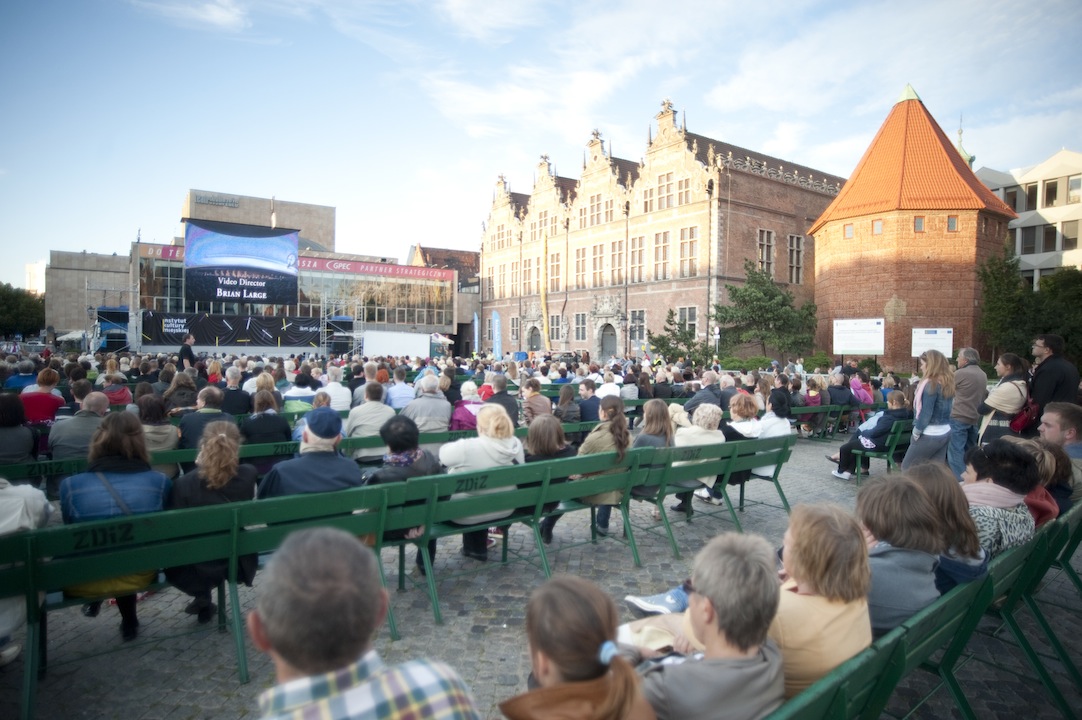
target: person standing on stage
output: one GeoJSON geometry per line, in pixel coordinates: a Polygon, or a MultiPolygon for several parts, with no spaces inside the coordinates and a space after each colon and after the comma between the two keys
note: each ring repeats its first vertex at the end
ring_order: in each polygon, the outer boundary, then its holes
{"type": "Polygon", "coordinates": [[[194,334],[188,333],[185,337],[183,343],[180,347],[178,354],[178,368],[182,370],[191,367],[195,367],[196,359],[192,347],[195,343],[195,339],[194,334]]]}

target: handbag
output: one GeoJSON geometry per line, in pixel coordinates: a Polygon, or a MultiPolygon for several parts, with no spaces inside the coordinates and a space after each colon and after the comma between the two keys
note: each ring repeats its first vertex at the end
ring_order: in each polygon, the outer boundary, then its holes
{"type": "Polygon", "coordinates": [[[1040,407],[1027,390],[1027,397],[1021,409],[1010,421],[1009,426],[1011,430],[1016,433],[1022,433],[1031,428],[1038,422],[1040,415],[1040,407]]]}

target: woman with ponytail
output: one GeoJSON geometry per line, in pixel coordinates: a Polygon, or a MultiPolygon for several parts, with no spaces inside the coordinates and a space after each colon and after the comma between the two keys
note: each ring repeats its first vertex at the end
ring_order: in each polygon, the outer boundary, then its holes
{"type": "MultiPolygon", "coordinates": [[[[196,468],[177,479],[172,486],[171,509],[191,508],[254,499],[257,476],[256,468],[239,462],[240,433],[235,423],[224,421],[208,423],[203,433],[196,461],[196,468]]],[[[208,623],[218,609],[211,600],[211,590],[229,578],[228,560],[222,559],[166,569],[165,574],[170,583],[195,599],[185,608],[185,613],[197,615],[198,623],[208,623]]],[[[241,556],[238,563],[237,580],[251,586],[258,564],[258,555],[241,556]]]]}
{"type": "MultiPolygon", "coordinates": [[[[579,449],[578,456],[616,451],[618,462],[622,462],[632,442],[627,423],[624,419],[623,400],[618,396],[609,395],[601,400],[599,408],[599,418],[601,422],[588,434],[579,449]]],[[[599,506],[596,515],[596,529],[599,535],[607,535],[609,531],[609,522],[612,508],[621,502],[622,494],[619,490],[581,498],[581,501],[599,506]]]]}
{"type": "Polygon", "coordinates": [[[527,606],[526,625],[533,676],[540,687],[501,703],[500,710],[509,720],[538,720],[542,718],[574,718],[584,720],[653,720],[656,716],[642,693],[637,673],[617,652],[615,641],[618,622],[618,612],[612,600],[590,581],[575,576],[562,576],[550,580],[533,592],[527,606]]]}

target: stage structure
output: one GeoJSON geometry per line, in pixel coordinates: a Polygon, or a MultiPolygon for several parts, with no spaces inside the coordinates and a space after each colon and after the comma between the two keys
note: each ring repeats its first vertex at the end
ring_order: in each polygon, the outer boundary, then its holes
{"type": "Polygon", "coordinates": [[[190,220],[186,234],[188,245],[132,244],[133,283],[137,286],[140,311],[139,341],[132,349],[175,351],[188,332],[194,333],[198,352],[322,353],[353,354],[361,348],[366,330],[447,334],[455,332],[456,270],[389,264],[343,254],[297,252],[296,231],[190,220]]]}

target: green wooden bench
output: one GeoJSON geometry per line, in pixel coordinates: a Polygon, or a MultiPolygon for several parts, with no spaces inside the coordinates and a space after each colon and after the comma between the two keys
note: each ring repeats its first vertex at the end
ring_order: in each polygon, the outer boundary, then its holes
{"type": "MultiPolygon", "coordinates": [[[[388,502],[394,498],[395,488],[379,486],[351,490],[119,517],[105,520],[53,527],[0,537],[0,555],[11,562],[0,568],[0,597],[23,596],[27,607],[26,657],[22,701],[22,717],[32,718],[37,678],[47,667],[47,618],[50,611],[105,598],[64,597],[60,591],[65,587],[133,572],[221,559],[230,559],[228,588],[230,613],[228,622],[223,588],[219,587],[219,630],[232,629],[240,682],[248,682],[243,625],[237,588],[237,560],[243,554],[273,552],[288,533],[306,527],[331,525],[356,535],[381,534],[388,502]],[[46,593],[45,602],[38,603],[39,593],[46,593]]],[[[398,638],[393,612],[387,617],[393,638],[398,638]]]]}
{"type": "MultiPolygon", "coordinates": [[[[1036,673],[1048,694],[1065,717],[1075,717],[1075,711],[1066,700],[1021,626],[1017,614],[1023,604],[1034,610],[1037,606],[1033,599],[1033,594],[1049,568],[1054,557],[1064,546],[1065,524],[1053,520],[1040,529],[1030,541],[1023,545],[1004,552],[993,560],[989,567],[989,576],[992,581],[994,602],[986,612],[1002,622],[1002,626],[991,634],[994,638],[1005,626],[1036,673]]],[[[1061,658],[1067,655],[1037,608],[1034,613],[1046,635],[1061,658]]],[[[999,667],[994,661],[986,658],[973,656],[976,660],[999,667]]],[[[1068,658],[1069,670],[1077,678],[1078,672],[1068,658]]]]}
{"type": "Polygon", "coordinates": [[[977,580],[957,586],[907,621],[899,629],[904,631],[899,652],[891,673],[886,673],[874,693],[875,697],[868,708],[870,717],[878,717],[884,709],[900,678],[919,668],[938,675],[941,681],[916,704],[909,708],[911,715],[945,683],[964,718],[976,718],[954,673],[970,638],[992,600],[993,584],[989,576],[977,580]],[[941,654],[932,659],[941,650],[941,654]]]}
{"type": "MultiPolygon", "coordinates": [[[[780,508],[789,514],[790,507],[778,478],[783,464],[790,458],[792,445],[795,441],[794,435],[787,435],[773,438],[763,438],[732,443],[734,451],[730,457],[724,471],[714,486],[721,489],[724,509],[720,511],[703,510],[704,514],[713,515],[726,511],[739,532],[743,532],[738,516],[729,495],[729,480],[736,472],[753,471],[748,480],[739,483],[739,510],[743,512],[748,502],[745,497],[745,484],[751,480],[760,479],[770,481],[778,494],[781,504],[780,508]],[[773,474],[769,477],[754,474],[755,468],[773,467],[773,474]]],[[[757,502],[755,504],[769,504],[757,502]]]]}
{"type": "Polygon", "coordinates": [[[1056,557],[1052,559],[1051,567],[1065,574],[1079,592],[1080,597],[1082,597],[1082,579],[1072,566],[1071,561],[1080,544],[1082,544],[1082,502],[1079,502],[1065,515],[1057,519],[1067,526],[1067,539],[1064,546],[1056,557]]]}
{"type": "MultiPolygon", "coordinates": [[[[704,486],[698,478],[705,477],[715,477],[724,473],[730,458],[736,451],[736,443],[718,443],[713,445],[664,448],[657,448],[648,468],[650,472],[644,484],[634,487],[631,491],[631,499],[653,503],[660,518],[660,523],[636,526],[641,530],[652,532],[662,528],[676,558],[680,556],[665,503],[668,497],[679,494],[689,494],[704,486]]],[[[690,523],[694,510],[690,498],[685,504],[684,520],[690,523]]]]}
{"type": "Polygon", "coordinates": [[[857,448],[852,451],[857,460],[854,476],[858,487],[861,483],[863,470],[862,463],[862,458],[886,460],[888,473],[901,466],[895,458],[898,453],[904,454],[910,443],[914,421],[911,419],[894,421],[887,439],[885,449],[880,451],[857,448]]]}
{"type": "Polygon", "coordinates": [[[823,442],[832,441],[836,433],[838,422],[848,406],[826,405],[809,407],[804,406],[791,408],[792,414],[796,420],[797,424],[809,424],[813,430],[804,437],[810,440],[823,442]]]}
{"type": "MultiPolygon", "coordinates": [[[[540,537],[539,526],[545,503],[560,501],[561,505],[553,514],[594,507],[577,501],[577,498],[612,490],[624,490],[645,477],[637,471],[640,455],[628,452],[623,462],[616,462],[614,453],[594,455],[469,472],[411,478],[406,481],[401,503],[389,506],[384,531],[405,530],[424,526],[424,532],[417,538],[386,542],[380,537],[376,547],[395,546],[399,547],[399,589],[405,588],[405,545],[416,545],[420,552],[425,571],[425,582],[436,622],[442,623],[435,574],[428,551],[428,540],[457,536],[465,532],[525,523],[533,530],[541,567],[546,576],[550,575],[546,551],[540,537]],[[473,524],[457,524],[454,519],[495,512],[509,512],[505,517],[473,524]],[[553,485],[549,480],[581,474],[603,473],[553,485]],[[454,495],[479,490],[499,490],[487,494],[464,497],[454,495]]],[[[626,491],[621,507],[625,529],[629,526],[626,491]]],[[[508,545],[506,535],[501,546],[501,564],[508,561],[508,545]]],[[[641,564],[630,531],[629,539],[636,564],[641,564]]]]}
{"type": "Polygon", "coordinates": [[[896,684],[901,677],[896,668],[896,660],[904,629],[898,628],[884,636],[867,648],[842,664],[767,716],[767,720],[816,720],[820,719],[843,720],[860,717],[877,717],[866,712],[866,707],[878,701],[877,690],[885,680],[896,684]]]}

